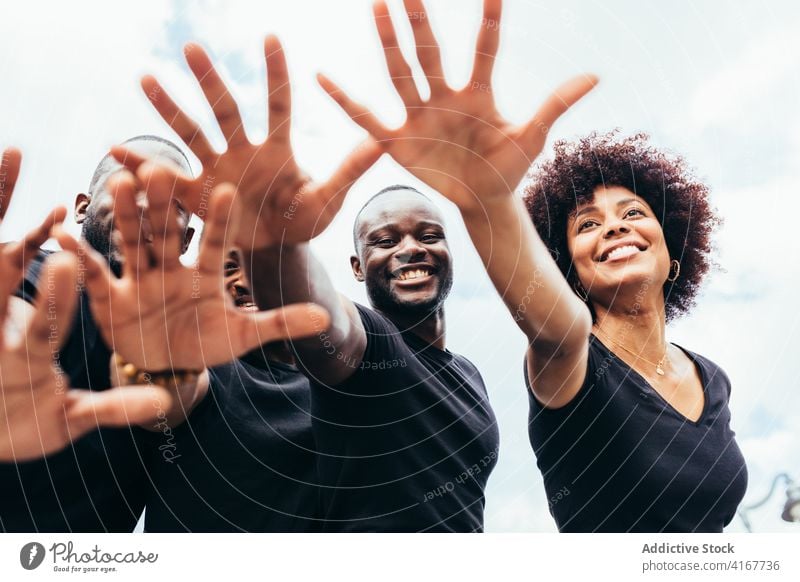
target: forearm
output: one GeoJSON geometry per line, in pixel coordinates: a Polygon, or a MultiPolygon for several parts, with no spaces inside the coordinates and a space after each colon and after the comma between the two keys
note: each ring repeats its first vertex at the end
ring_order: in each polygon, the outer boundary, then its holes
{"type": "Polygon", "coordinates": [[[291,341],[301,366],[328,383],[337,383],[351,374],[353,369],[352,362],[361,362],[366,344],[366,335],[354,305],[336,291],[325,269],[311,252],[308,243],[278,246],[243,252],[243,261],[256,303],[260,309],[270,309],[295,303],[312,302],[325,308],[330,315],[331,323],[328,329],[321,328],[318,334],[306,339],[291,341]]]}
{"type": "Polygon", "coordinates": [[[462,212],[468,232],[494,285],[517,324],[526,336],[534,349],[540,348],[552,352],[571,346],[579,346],[588,336],[591,324],[591,318],[588,309],[574,294],[528,217],[521,200],[515,197],[507,197],[474,210],[462,212]]]}
{"type": "MultiPolygon", "coordinates": [[[[156,419],[140,425],[143,429],[153,432],[162,432],[166,427],[174,428],[183,423],[199,403],[206,397],[209,387],[209,373],[207,369],[201,372],[197,377],[190,378],[175,385],[171,384],[168,389],[172,397],[170,407],[156,408],[156,419]]],[[[130,385],[131,381],[124,369],[125,364],[114,355],[111,359],[111,379],[112,387],[130,385]]]]}

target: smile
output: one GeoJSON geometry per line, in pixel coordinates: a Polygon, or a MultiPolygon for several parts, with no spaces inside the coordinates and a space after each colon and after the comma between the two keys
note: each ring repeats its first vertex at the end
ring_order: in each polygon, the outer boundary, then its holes
{"type": "Polygon", "coordinates": [[[612,262],[627,259],[636,254],[645,250],[634,244],[627,244],[615,247],[609,251],[604,252],[600,257],[599,262],[612,262]]]}
{"type": "Polygon", "coordinates": [[[422,268],[417,269],[405,271],[399,274],[396,278],[401,281],[413,280],[430,276],[432,273],[429,269],[422,268]]]}

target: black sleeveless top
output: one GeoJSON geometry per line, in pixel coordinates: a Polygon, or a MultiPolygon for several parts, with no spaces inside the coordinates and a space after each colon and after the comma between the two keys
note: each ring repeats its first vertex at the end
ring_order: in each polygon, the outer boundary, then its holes
{"type": "Polygon", "coordinates": [[[543,477],[550,510],[561,532],[720,532],[732,519],[744,495],[747,483],[747,472],[744,459],[731,430],[729,409],[730,383],[725,373],[710,360],[683,349],[695,364],[702,379],[705,401],[704,408],[697,422],[691,421],[677,411],[634,370],[615,355],[595,337],[591,335],[586,379],[571,403],[559,409],[545,409],[530,392],[529,436],[543,477]]]}

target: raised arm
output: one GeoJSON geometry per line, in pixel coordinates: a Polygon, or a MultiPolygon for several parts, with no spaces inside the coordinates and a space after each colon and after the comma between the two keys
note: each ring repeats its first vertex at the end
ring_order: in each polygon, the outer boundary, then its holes
{"type": "Polygon", "coordinates": [[[397,37],[385,2],[375,4],[375,19],[390,76],[406,110],[406,122],[396,130],[385,127],[371,112],[348,97],[331,81],[320,74],[319,82],[329,95],[401,165],[458,206],[472,240],[483,261],[492,282],[530,344],[528,358],[533,390],[539,399],[557,407],[555,400],[578,390],[583,378],[591,320],[587,307],[576,298],[534,228],[514,190],[542,149],[549,129],[564,112],[594,87],[597,78],[582,75],[565,83],[550,95],[530,121],[518,126],[507,122],[496,109],[492,84],[492,71],[499,43],[501,0],[486,0],[471,80],[459,91],[448,86],[444,78],[439,49],[421,0],[405,0],[405,6],[416,42],[416,53],[430,89],[430,99],[423,101],[398,46],[397,37]]]}
{"type": "MultiPolygon", "coordinates": [[[[198,212],[203,184],[229,181],[237,185],[235,205],[238,225],[232,234],[232,241],[242,250],[244,266],[259,307],[268,308],[298,302],[312,302],[324,307],[330,316],[330,324],[309,314],[317,332],[307,339],[294,342],[300,365],[316,378],[328,383],[337,383],[353,372],[352,362],[361,360],[366,344],[366,336],[354,305],[336,293],[324,268],[310,253],[308,241],[326,228],[338,212],[348,189],[381,155],[381,149],[370,139],[347,156],[338,169],[326,182],[314,182],[296,163],[290,141],[291,94],[287,67],[283,50],[276,37],[268,37],[264,44],[269,86],[268,118],[269,125],[267,141],[255,145],[246,139],[238,107],[204,50],[196,45],[186,46],[186,59],[214,113],[227,143],[227,151],[219,155],[213,151],[199,126],[182,111],[153,77],[144,77],[142,84],[154,107],[203,163],[203,172],[191,184],[178,181],[177,190],[187,189],[188,209],[198,212]]],[[[136,157],[120,148],[114,152],[123,163],[137,163],[136,157]]]]}
{"type": "Polygon", "coordinates": [[[104,258],[84,241],[78,243],[60,232],[58,239],[65,246],[79,245],[76,250],[86,257],[86,284],[90,293],[92,312],[107,343],[128,363],[151,376],[165,376],[181,407],[167,416],[173,424],[185,416],[204,394],[207,383],[202,370],[228,362],[268,342],[313,334],[317,325],[327,326],[328,314],[317,306],[308,304],[252,313],[238,310],[224,288],[224,263],[229,247],[227,231],[236,227],[230,221],[235,188],[226,182],[214,188],[196,265],[187,267],[180,263],[181,235],[176,205],[173,198],[174,175],[170,169],[146,162],[139,167],[135,177],[125,170],[109,179],[109,189],[115,199],[115,221],[122,236],[123,274],[119,279],[112,274],[104,258]],[[138,188],[146,190],[146,204],[144,210],[137,205],[138,188]]]}

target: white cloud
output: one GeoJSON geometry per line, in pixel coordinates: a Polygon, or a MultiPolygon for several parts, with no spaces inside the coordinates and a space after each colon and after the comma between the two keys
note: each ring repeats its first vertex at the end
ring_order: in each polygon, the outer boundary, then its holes
{"type": "Polygon", "coordinates": [[[782,24],[777,28],[748,40],[738,58],[701,84],[695,91],[690,113],[697,127],[725,125],[752,127],[753,122],[757,123],[750,113],[772,107],[771,98],[777,88],[790,81],[800,62],[800,39],[796,34],[797,22],[782,24]]]}

